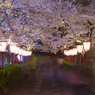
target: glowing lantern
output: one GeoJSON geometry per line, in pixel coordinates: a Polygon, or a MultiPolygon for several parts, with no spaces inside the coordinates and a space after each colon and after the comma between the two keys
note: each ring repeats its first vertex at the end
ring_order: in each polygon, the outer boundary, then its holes
{"type": "Polygon", "coordinates": [[[66,55],[66,60],[70,62],[71,62],[71,60],[69,56],[70,56],[70,50],[64,50],[64,54],[66,55]]]}
{"type": "Polygon", "coordinates": [[[74,53],[73,49],[69,50],[69,51],[71,58],[72,61],[70,62],[73,63],[73,59],[74,53]]]}
{"type": "Polygon", "coordinates": [[[72,57],[74,54],[74,52],[72,48],[70,51],[69,49],[69,53],[72,57]]]}
{"type": "Polygon", "coordinates": [[[15,44],[11,44],[10,47],[10,51],[11,53],[15,53],[16,49],[16,45],[15,44]]]}
{"type": "Polygon", "coordinates": [[[6,49],[8,42],[0,42],[1,47],[0,51],[2,52],[6,52],[6,49]]]}
{"type": "Polygon", "coordinates": [[[13,64],[13,53],[15,53],[16,45],[14,44],[10,44],[10,51],[12,54],[12,66],[13,64]]]}
{"type": "Polygon", "coordinates": [[[31,57],[32,52],[31,51],[27,51],[29,57],[30,55],[31,57]]]}
{"type": "Polygon", "coordinates": [[[15,49],[15,53],[16,55],[19,54],[19,50],[20,48],[16,46],[15,49]]]}
{"type": "Polygon", "coordinates": [[[80,53],[79,57],[80,61],[80,66],[81,64],[81,54],[83,50],[83,45],[77,45],[77,49],[78,53],[80,53]]]}
{"type": "Polygon", "coordinates": [[[23,55],[23,50],[21,49],[19,49],[19,55],[23,55]]]}
{"type": "Polygon", "coordinates": [[[69,50],[64,50],[64,54],[67,56],[69,56],[69,50]]]}
{"type": "Polygon", "coordinates": [[[83,42],[84,50],[86,51],[90,50],[91,42],[83,42]]]}
{"type": "Polygon", "coordinates": [[[2,42],[0,42],[0,51],[2,54],[2,67],[4,67],[4,52],[6,52],[6,49],[8,42],[6,41],[2,42]]]}
{"type": "Polygon", "coordinates": [[[83,49],[83,45],[77,45],[77,51],[78,53],[82,53],[83,49]]]}
{"type": "MultiPolygon", "coordinates": [[[[84,49],[85,51],[89,51],[91,46],[91,42],[83,42],[84,49]]],[[[86,53],[86,59],[87,59],[86,63],[88,66],[88,53],[86,53]]]]}
{"type": "Polygon", "coordinates": [[[76,63],[76,58],[77,52],[77,48],[74,48],[73,50],[75,57],[75,65],[76,63]]]}
{"type": "Polygon", "coordinates": [[[73,49],[74,55],[77,55],[77,48],[75,48],[73,49]]]}
{"type": "Polygon", "coordinates": [[[0,52],[2,48],[0,44],[0,52]]]}

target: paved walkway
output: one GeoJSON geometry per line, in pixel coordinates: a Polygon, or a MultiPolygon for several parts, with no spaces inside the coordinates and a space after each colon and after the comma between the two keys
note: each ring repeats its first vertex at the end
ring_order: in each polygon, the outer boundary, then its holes
{"type": "Polygon", "coordinates": [[[13,88],[9,91],[8,95],[94,95],[90,93],[89,93],[88,89],[90,89],[88,85],[89,84],[84,83],[84,81],[82,81],[78,75],[68,73],[62,70],[62,68],[57,64],[45,64],[37,68],[37,70],[33,72],[34,71],[27,70],[26,74],[24,79],[15,84],[15,86],[13,86],[13,88]]]}

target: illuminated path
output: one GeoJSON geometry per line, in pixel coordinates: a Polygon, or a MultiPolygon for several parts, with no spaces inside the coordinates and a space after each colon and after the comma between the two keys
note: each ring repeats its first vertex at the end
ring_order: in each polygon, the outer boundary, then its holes
{"type": "Polygon", "coordinates": [[[81,81],[80,77],[77,75],[72,74],[64,72],[61,67],[57,64],[44,64],[41,66],[37,67],[37,70],[33,72],[34,71],[31,71],[27,68],[24,69],[26,74],[24,80],[22,80],[18,83],[14,85],[16,86],[14,87],[9,91],[11,92],[7,94],[10,95],[94,95],[89,93],[88,89],[90,89],[89,84],[88,86],[88,82],[85,82],[81,81]],[[85,85],[79,85],[83,83],[85,85]]]}

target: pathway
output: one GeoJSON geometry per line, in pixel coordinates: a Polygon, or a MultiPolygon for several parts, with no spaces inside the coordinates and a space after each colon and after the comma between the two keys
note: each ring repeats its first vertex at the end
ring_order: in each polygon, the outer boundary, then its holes
{"type": "Polygon", "coordinates": [[[37,68],[37,70],[33,72],[34,71],[27,71],[24,79],[20,81],[9,91],[8,95],[94,95],[90,93],[89,93],[88,89],[89,89],[91,88],[87,85],[89,84],[84,84],[83,80],[82,82],[79,76],[77,75],[71,74],[63,71],[61,67],[57,64],[45,64],[37,68]]]}

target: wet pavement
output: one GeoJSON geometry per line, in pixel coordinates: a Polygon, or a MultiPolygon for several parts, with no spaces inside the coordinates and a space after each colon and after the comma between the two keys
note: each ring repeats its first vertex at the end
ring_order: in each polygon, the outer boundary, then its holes
{"type": "Polygon", "coordinates": [[[49,63],[51,64],[43,64],[40,66],[38,66],[36,70],[31,70],[27,67],[24,68],[25,76],[26,77],[22,80],[14,84],[14,86],[8,91],[7,95],[95,95],[95,94],[91,92],[90,83],[87,81],[83,81],[78,74],[75,73],[73,74],[69,72],[69,73],[63,70],[63,69],[59,64],[55,64],[49,63]]]}

